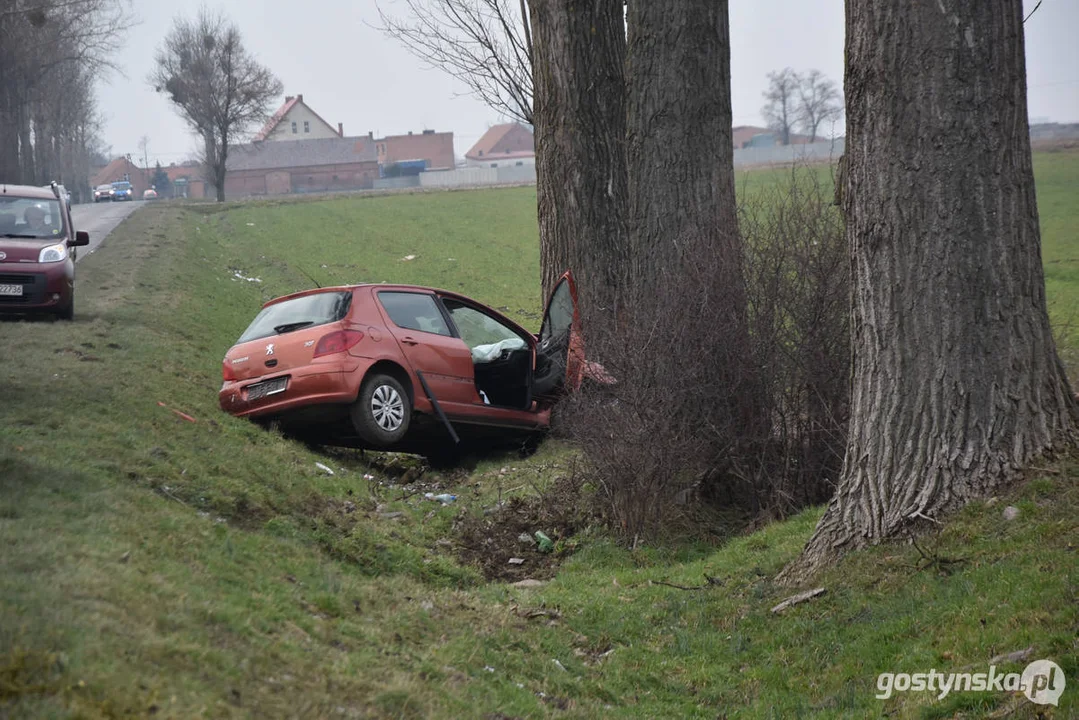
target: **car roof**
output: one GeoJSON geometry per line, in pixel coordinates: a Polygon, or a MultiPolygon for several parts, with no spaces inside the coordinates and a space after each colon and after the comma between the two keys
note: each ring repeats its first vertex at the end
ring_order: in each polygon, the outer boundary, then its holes
{"type": "Polygon", "coordinates": [[[264,309],[270,306],[289,300],[311,295],[330,292],[352,292],[358,289],[367,288],[374,290],[433,293],[449,299],[455,299],[483,307],[504,320],[521,332],[531,335],[532,333],[517,322],[491,307],[473,298],[451,291],[431,287],[403,284],[379,283],[358,283],[360,284],[314,288],[289,294],[275,298],[265,303],[262,307],[264,309]]]}
{"type": "Polygon", "coordinates": [[[289,300],[309,295],[330,292],[350,292],[362,288],[376,288],[380,290],[432,293],[447,297],[454,298],[482,305],[479,301],[459,293],[432,287],[405,284],[383,283],[357,283],[359,284],[322,287],[299,291],[272,299],[263,304],[264,308],[268,306],[289,300]]]}
{"type": "Polygon", "coordinates": [[[0,185],[0,195],[10,195],[15,197],[39,199],[57,200],[56,196],[52,192],[51,188],[47,189],[35,186],[19,185],[0,185]]]}

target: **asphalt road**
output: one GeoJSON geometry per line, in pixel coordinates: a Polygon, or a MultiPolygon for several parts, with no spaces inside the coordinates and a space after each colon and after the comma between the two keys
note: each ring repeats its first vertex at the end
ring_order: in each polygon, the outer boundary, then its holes
{"type": "Polygon", "coordinates": [[[72,219],[76,230],[88,231],[90,236],[90,244],[87,248],[79,248],[78,257],[79,261],[94,252],[98,247],[119,224],[124,219],[136,210],[144,205],[145,201],[135,201],[113,202],[107,202],[72,205],[72,219]]]}

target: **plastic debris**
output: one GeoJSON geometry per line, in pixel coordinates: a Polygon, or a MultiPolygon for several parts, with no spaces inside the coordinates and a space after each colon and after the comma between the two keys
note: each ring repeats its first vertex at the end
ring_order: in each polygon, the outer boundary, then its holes
{"type": "Polygon", "coordinates": [[[167,408],[172,412],[183,419],[193,423],[198,422],[195,418],[190,415],[173,408],[169,408],[164,402],[158,401],[157,404],[161,407],[167,408]]]}
{"type": "Polygon", "coordinates": [[[545,553],[554,551],[554,543],[546,534],[541,531],[536,531],[534,535],[539,545],[539,551],[545,553]]]}
{"type": "Polygon", "coordinates": [[[404,257],[403,256],[402,261],[410,261],[416,258],[418,256],[414,255],[408,255],[404,257]]]}
{"type": "Polygon", "coordinates": [[[508,564],[521,565],[525,562],[524,558],[511,558],[508,560],[508,564]]]}
{"type": "Polygon", "coordinates": [[[457,499],[457,496],[446,493],[436,495],[432,493],[426,493],[424,497],[429,500],[438,501],[445,505],[452,503],[457,499]]]}
{"type": "Polygon", "coordinates": [[[335,474],[333,470],[329,467],[317,461],[315,464],[317,468],[323,471],[327,474],[331,476],[335,474]]]}

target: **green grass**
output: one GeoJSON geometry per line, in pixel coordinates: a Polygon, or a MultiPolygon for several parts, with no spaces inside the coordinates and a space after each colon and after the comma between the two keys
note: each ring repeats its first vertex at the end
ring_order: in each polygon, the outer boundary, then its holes
{"type": "MultiPolygon", "coordinates": [[[[993,504],[972,505],[926,545],[933,556],[964,560],[946,572],[914,568],[923,559],[914,547],[894,545],[858,554],[819,580],[829,593],[777,617],[768,610],[788,594],[770,579],[804,544],[820,512],[816,509],[719,546],[696,545],[626,551],[597,532],[586,534],[552,583],[531,591],[488,582],[454,556],[458,513],[478,513],[506,495],[532,495],[567,466],[573,451],[550,442],[526,462],[503,454],[484,457],[469,476],[425,475],[416,460],[386,457],[370,463],[357,453],[322,454],[222,414],[215,405],[222,356],[265,299],[311,285],[306,273],[322,284],[387,280],[435,285],[468,293],[535,328],[540,308],[534,188],[308,201],[150,207],[132,217],[79,268],[79,318],[74,324],[0,323],[0,688],[0,716],[25,717],[692,717],[981,717],[1012,702],[1008,695],[961,693],[938,702],[926,695],[900,694],[885,703],[873,698],[880,671],[955,670],[1027,646],[1063,665],[1070,684],[1052,718],[1079,714],[1078,577],[1079,461],[1063,459],[993,504]],[[409,480],[454,488],[460,503],[442,508],[401,490],[409,480]],[[700,585],[706,573],[722,584],[689,591],[658,584],[700,585]],[[999,519],[1006,503],[1021,509],[1019,520],[999,519]],[[192,424],[170,412],[173,407],[197,418],[192,424]],[[332,478],[316,469],[315,461],[333,466],[332,478]],[[262,282],[233,279],[235,269],[262,282]]],[[[1068,269],[1078,222],[1079,155],[1036,157],[1049,297],[1056,314],[1079,304],[1079,279],[1068,269]]],[[[746,189],[768,185],[770,174],[747,175],[746,189]]],[[[1010,717],[1034,717],[1025,706],[1010,717]]]]}

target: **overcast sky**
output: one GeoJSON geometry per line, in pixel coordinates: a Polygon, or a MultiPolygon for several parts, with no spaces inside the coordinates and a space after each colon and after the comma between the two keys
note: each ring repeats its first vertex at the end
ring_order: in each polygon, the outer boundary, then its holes
{"type": "MultiPolygon", "coordinates": [[[[397,134],[429,128],[454,131],[456,154],[463,155],[489,126],[504,120],[477,100],[464,95],[465,87],[438,70],[427,68],[398,44],[369,26],[379,24],[374,0],[133,0],[138,24],[128,32],[118,58],[125,73],[111,76],[99,89],[100,106],[106,121],[104,138],[114,154],[139,155],[139,137],[149,136],[150,162],[175,163],[190,155],[197,143],[164,98],[149,89],[146,81],[155,51],[178,13],[194,16],[201,4],[224,10],[240,27],[247,47],[282,80],[287,95],[303,94],[306,103],[331,124],[343,123],[346,135],[397,134]]],[[[731,0],[732,94],[734,124],[763,124],[760,113],[767,72],[789,66],[799,71],[815,68],[840,83],[843,69],[843,0],[731,0]]],[[[1079,24],[1079,0],[1046,0],[1026,25],[1030,117],[1060,122],[1079,122],[1079,43],[1074,40],[1079,24]]],[[[383,0],[383,8],[400,8],[400,0],[383,0]]],[[[1023,0],[1028,13],[1038,0],[1023,0]]]]}

